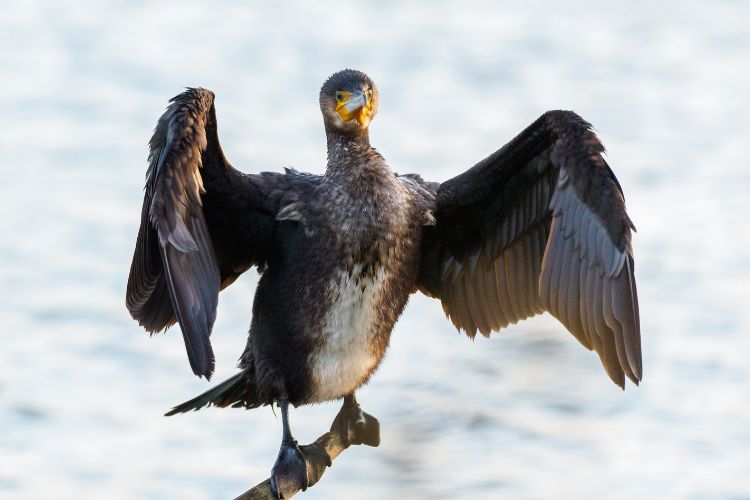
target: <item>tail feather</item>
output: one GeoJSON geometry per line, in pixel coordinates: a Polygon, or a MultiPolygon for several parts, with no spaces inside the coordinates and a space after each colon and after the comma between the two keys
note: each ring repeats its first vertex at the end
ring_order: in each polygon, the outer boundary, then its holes
{"type": "Polygon", "coordinates": [[[264,404],[259,399],[254,384],[249,382],[245,372],[241,372],[194,398],[175,407],[164,415],[169,416],[190,411],[196,411],[204,407],[209,406],[225,407],[229,406],[236,407],[243,407],[249,409],[258,407],[264,404]]]}

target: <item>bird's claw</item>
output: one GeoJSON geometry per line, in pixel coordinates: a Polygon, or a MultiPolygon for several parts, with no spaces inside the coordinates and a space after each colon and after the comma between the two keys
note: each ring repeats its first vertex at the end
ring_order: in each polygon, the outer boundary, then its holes
{"type": "Polygon", "coordinates": [[[286,443],[282,443],[278,456],[271,473],[271,488],[273,493],[277,499],[287,499],[300,490],[305,491],[309,485],[306,458],[296,441],[286,443]]]}

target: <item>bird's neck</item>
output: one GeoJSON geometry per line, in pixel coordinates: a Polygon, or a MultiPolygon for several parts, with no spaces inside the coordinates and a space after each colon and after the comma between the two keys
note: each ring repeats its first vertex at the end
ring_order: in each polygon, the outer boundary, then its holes
{"type": "Polygon", "coordinates": [[[326,177],[342,182],[346,179],[353,180],[362,176],[368,177],[374,175],[393,174],[380,155],[370,144],[367,130],[354,134],[345,134],[329,129],[327,133],[327,145],[328,159],[326,177]]]}
{"type": "Polygon", "coordinates": [[[367,129],[356,133],[342,133],[336,130],[327,128],[326,133],[327,139],[328,161],[328,165],[341,163],[342,160],[346,161],[354,155],[365,152],[371,149],[369,138],[369,134],[367,129]]]}

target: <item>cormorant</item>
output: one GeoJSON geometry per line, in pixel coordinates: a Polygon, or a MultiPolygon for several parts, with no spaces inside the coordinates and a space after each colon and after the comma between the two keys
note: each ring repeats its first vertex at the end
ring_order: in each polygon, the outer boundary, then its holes
{"type": "Polygon", "coordinates": [[[396,175],[369,142],[368,126],[378,110],[379,94],[374,82],[362,72],[346,69],[331,76],[322,87],[319,98],[327,138],[328,160],[325,175],[313,175],[288,169],[283,173],[244,174],[230,166],[219,144],[213,92],[197,87],[176,96],[159,120],[151,141],[142,217],[127,288],[127,309],[150,332],[160,331],[179,321],[193,373],[210,379],[215,363],[209,338],[215,317],[219,292],[254,265],[261,275],[256,291],[247,346],[240,361],[241,372],[198,397],[174,408],[169,415],[210,405],[252,408],[278,402],[282,412],[283,440],[272,474],[272,488],[279,498],[308,485],[304,454],[292,437],[288,421],[288,406],[344,399],[337,425],[354,443],[379,444],[378,421],[360,410],[354,392],[367,382],[383,358],[394,325],[412,293],[419,291],[440,301],[452,323],[473,338],[478,331],[484,335],[548,310],[588,349],[596,350],[609,377],[622,388],[626,376],[638,385],[642,375],[639,317],[631,242],[632,223],[626,213],[622,188],[602,155],[605,150],[588,123],[572,111],[549,111],[540,117],[506,145],[461,174],[442,183],[426,182],[418,175],[396,175]]]}

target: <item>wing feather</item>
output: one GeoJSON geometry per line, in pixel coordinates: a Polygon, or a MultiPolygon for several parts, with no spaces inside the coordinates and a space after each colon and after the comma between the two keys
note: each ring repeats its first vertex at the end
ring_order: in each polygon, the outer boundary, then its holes
{"type": "Polygon", "coordinates": [[[515,323],[522,315],[522,310],[518,300],[518,294],[515,293],[514,284],[518,282],[515,275],[515,265],[513,253],[513,247],[508,247],[504,253],[504,284],[506,292],[515,323]]]}
{"type": "Polygon", "coordinates": [[[503,311],[502,303],[497,290],[495,271],[494,266],[491,266],[483,275],[483,283],[484,287],[483,292],[483,296],[487,298],[487,305],[489,314],[491,314],[494,320],[492,327],[492,331],[496,331],[508,324],[508,320],[504,310],[503,311]]]}
{"type": "Polygon", "coordinates": [[[495,279],[496,291],[500,300],[502,310],[507,324],[513,323],[515,317],[509,298],[505,275],[505,271],[506,267],[505,262],[506,256],[501,254],[495,262],[495,279]]]}

